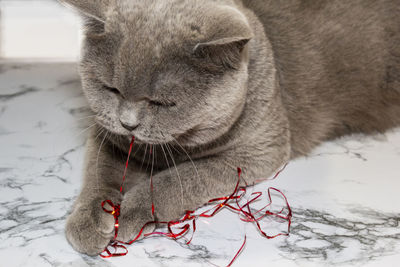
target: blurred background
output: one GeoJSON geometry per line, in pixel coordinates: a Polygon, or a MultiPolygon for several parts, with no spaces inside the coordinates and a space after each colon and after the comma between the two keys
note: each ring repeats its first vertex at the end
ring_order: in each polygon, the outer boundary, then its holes
{"type": "Polygon", "coordinates": [[[78,61],[80,51],[79,47],[81,36],[79,16],[71,10],[66,8],[55,0],[0,0],[0,57],[3,62],[8,61],[45,62],[49,61],[70,62],[78,61]]]}

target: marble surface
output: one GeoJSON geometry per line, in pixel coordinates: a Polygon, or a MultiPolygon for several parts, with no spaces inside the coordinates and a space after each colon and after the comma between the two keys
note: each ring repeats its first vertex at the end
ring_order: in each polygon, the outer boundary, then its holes
{"type": "MultiPolygon", "coordinates": [[[[159,237],[146,239],[129,247],[129,253],[126,257],[107,259],[85,256],[75,252],[66,241],[63,230],[66,217],[79,191],[85,142],[88,128],[93,122],[81,91],[75,64],[46,64],[26,65],[8,63],[0,65],[0,266],[212,266],[227,266],[247,234],[247,245],[233,266],[397,266],[400,261],[400,129],[376,136],[352,136],[323,144],[308,157],[291,162],[286,169],[276,180],[263,182],[250,190],[265,190],[269,185],[280,189],[287,195],[293,211],[292,235],[269,240],[262,238],[253,225],[240,222],[235,214],[225,210],[210,220],[200,220],[194,239],[189,247],[182,241],[174,241],[159,237]]],[[[273,225],[270,230],[276,232],[282,225],[273,225]]]]}

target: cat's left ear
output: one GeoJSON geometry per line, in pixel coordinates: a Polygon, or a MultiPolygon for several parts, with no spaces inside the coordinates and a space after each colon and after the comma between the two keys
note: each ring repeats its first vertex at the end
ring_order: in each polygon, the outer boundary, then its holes
{"type": "Polygon", "coordinates": [[[111,0],[60,0],[58,1],[67,6],[70,6],[75,9],[82,14],[96,19],[100,21],[105,22],[106,18],[106,13],[109,6],[111,0]]]}
{"type": "Polygon", "coordinates": [[[200,43],[195,46],[194,50],[194,54],[196,57],[204,60],[204,64],[209,70],[213,71],[220,71],[229,69],[233,69],[235,70],[240,68],[240,64],[246,59],[247,55],[246,44],[252,39],[248,37],[232,37],[230,38],[224,38],[204,43],[200,43]]]}
{"type": "Polygon", "coordinates": [[[207,41],[199,43],[195,46],[193,51],[196,58],[199,58],[198,64],[203,66],[210,71],[222,72],[231,69],[239,69],[243,62],[248,59],[248,52],[247,45],[253,37],[253,32],[245,16],[237,10],[232,8],[222,8],[214,10],[211,18],[209,18],[209,24],[205,34],[209,36],[207,41]]]}

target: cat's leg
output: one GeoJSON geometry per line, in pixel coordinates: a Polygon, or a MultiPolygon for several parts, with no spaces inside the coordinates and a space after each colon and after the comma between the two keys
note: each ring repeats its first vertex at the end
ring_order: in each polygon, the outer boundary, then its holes
{"type": "Polygon", "coordinates": [[[114,235],[114,216],[103,211],[101,204],[104,200],[110,200],[116,204],[122,202],[122,196],[119,191],[124,169],[124,163],[126,155],[123,155],[106,140],[101,137],[96,138],[94,134],[88,140],[83,187],[74,205],[72,213],[68,217],[65,230],[67,239],[70,243],[77,251],[91,255],[96,255],[102,252],[114,235]]]}
{"type": "Polygon", "coordinates": [[[140,184],[131,188],[125,196],[121,206],[120,226],[118,239],[124,241],[129,241],[133,239],[145,223],[151,220],[151,207],[153,198],[155,209],[155,216],[158,221],[168,221],[181,218],[185,210],[194,210],[213,198],[230,195],[233,192],[238,180],[237,166],[243,168],[243,179],[241,185],[244,185],[244,180],[249,184],[253,184],[255,179],[266,178],[284,164],[289,158],[289,150],[283,146],[272,148],[280,151],[272,154],[268,154],[268,150],[263,152],[259,150],[252,151],[258,154],[259,158],[255,160],[253,156],[249,157],[247,152],[241,159],[241,153],[234,151],[229,155],[223,155],[205,158],[194,161],[195,168],[191,162],[187,162],[179,164],[176,169],[173,167],[156,174],[153,178],[153,193],[151,193],[149,181],[144,181],[140,184]]]}

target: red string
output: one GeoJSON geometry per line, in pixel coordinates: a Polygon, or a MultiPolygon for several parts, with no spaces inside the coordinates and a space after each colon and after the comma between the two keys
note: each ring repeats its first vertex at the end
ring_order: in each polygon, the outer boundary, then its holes
{"type": "MultiPolygon", "coordinates": [[[[104,211],[113,215],[115,220],[115,231],[114,238],[100,255],[101,257],[106,258],[121,256],[125,256],[128,252],[127,248],[123,245],[130,245],[141,237],[145,228],[150,225],[166,225],[168,232],[154,232],[142,235],[145,237],[156,235],[163,236],[174,239],[178,239],[185,236],[192,228],[192,237],[185,243],[189,245],[196,230],[196,220],[201,217],[208,218],[215,216],[221,210],[226,208],[239,214],[241,220],[245,222],[254,223],[258,229],[261,235],[269,239],[275,238],[279,236],[288,236],[290,232],[292,213],[290,206],[286,197],[280,190],[271,187],[267,189],[268,203],[263,208],[256,210],[252,210],[251,204],[257,201],[264,194],[261,192],[255,192],[251,194],[252,198],[241,205],[240,202],[246,194],[246,187],[239,187],[241,179],[242,170],[238,167],[238,180],[234,190],[231,195],[224,197],[217,198],[209,200],[208,204],[216,204],[213,207],[199,214],[195,214],[195,211],[186,211],[184,217],[178,220],[166,222],[160,222],[156,221],[148,222],[143,226],[135,238],[128,242],[117,241],[119,225],[120,204],[115,205],[111,200],[104,200],[101,205],[104,211]],[[273,216],[288,222],[287,232],[282,232],[275,235],[269,235],[263,231],[259,221],[268,216],[273,216]],[[282,208],[279,212],[272,212],[269,208],[272,203],[271,191],[275,191],[281,195],[285,201],[286,207],[282,208]],[[112,208],[108,210],[104,207],[106,203],[112,208]]],[[[128,165],[134,142],[134,136],[131,142],[120,191],[121,193],[126,176],[128,165]]],[[[231,266],[243,250],[246,243],[246,235],[242,245],[231,261],[227,266],[231,266]]],[[[286,165],[272,178],[275,179],[281,173],[286,165]]],[[[153,186],[152,177],[150,177],[150,182],[151,192],[153,192],[153,186]]],[[[154,215],[154,203],[152,203],[152,212],[154,215]]]]}
{"type": "Polygon", "coordinates": [[[112,201],[110,200],[106,200],[101,203],[101,205],[104,211],[114,216],[115,223],[114,224],[114,236],[113,241],[115,241],[117,239],[119,227],[120,206],[120,204],[114,205],[112,201]],[[113,209],[109,210],[104,207],[106,203],[111,206],[111,207],[113,209]]]}
{"type": "Polygon", "coordinates": [[[246,243],[246,239],[247,239],[246,235],[245,235],[243,244],[242,245],[238,251],[235,255],[233,259],[231,261],[227,266],[228,267],[230,267],[234,262],[239,255],[243,250],[244,247],[246,243]]]}
{"type": "Polygon", "coordinates": [[[123,186],[126,178],[127,171],[129,163],[130,156],[132,151],[135,139],[135,137],[133,136],[131,141],[129,150],[125,166],[122,182],[120,188],[120,192],[121,194],[123,190],[123,186]]]}

